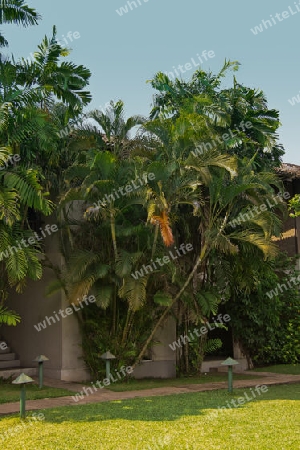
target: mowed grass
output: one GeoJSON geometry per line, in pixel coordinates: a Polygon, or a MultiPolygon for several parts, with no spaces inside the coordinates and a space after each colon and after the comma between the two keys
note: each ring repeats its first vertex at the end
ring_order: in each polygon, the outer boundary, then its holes
{"type": "Polygon", "coordinates": [[[268,366],[261,368],[254,369],[255,372],[269,372],[281,374],[285,374],[300,375],[300,364],[291,364],[289,365],[276,365],[268,366]]]}
{"type": "MultiPolygon", "coordinates": [[[[30,400],[59,397],[72,395],[72,393],[68,390],[57,388],[44,387],[40,390],[37,384],[28,384],[26,387],[26,399],[30,400]]],[[[11,402],[17,402],[20,398],[20,386],[11,384],[11,383],[2,381],[0,384],[0,404],[11,402]]],[[[1,406],[0,409],[1,412],[1,406]]]]}
{"type": "MultiPolygon", "coordinates": [[[[149,389],[163,387],[182,386],[190,384],[202,384],[214,382],[227,382],[228,378],[228,373],[208,373],[206,374],[201,374],[200,376],[188,377],[181,377],[173,379],[146,379],[136,380],[132,378],[128,379],[127,381],[121,382],[112,383],[108,386],[106,388],[115,392],[120,392],[138,390],[149,389]]],[[[262,376],[255,374],[251,375],[233,374],[234,380],[246,380],[255,379],[262,376]]]]}
{"type": "Polygon", "coordinates": [[[212,450],[216,449],[225,450],[284,450],[300,448],[300,384],[292,384],[268,387],[268,391],[258,397],[253,398],[254,389],[238,389],[231,395],[225,390],[147,398],[143,398],[86,405],[79,405],[39,411],[45,415],[46,420],[22,427],[10,437],[3,434],[8,430],[15,430],[21,420],[15,416],[0,418],[0,448],[4,450],[45,450],[160,450],[164,449],[175,450],[212,450]],[[254,399],[236,408],[229,408],[233,399],[246,396],[254,399]],[[226,409],[218,410],[223,405],[226,409]]]}

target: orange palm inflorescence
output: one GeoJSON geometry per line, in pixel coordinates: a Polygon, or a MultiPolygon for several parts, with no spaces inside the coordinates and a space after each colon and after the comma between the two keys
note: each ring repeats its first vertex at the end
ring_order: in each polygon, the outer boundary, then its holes
{"type": "Polygon", "coordinates": [[[169,219],[167,212],[163,210],[160,216],[152,216],[151,221],[152,224],[159,224],[161,234],[164,244],[168,247],[174,244],[174,238],[172,232],[172,230],[170,226],[169,219]]]}

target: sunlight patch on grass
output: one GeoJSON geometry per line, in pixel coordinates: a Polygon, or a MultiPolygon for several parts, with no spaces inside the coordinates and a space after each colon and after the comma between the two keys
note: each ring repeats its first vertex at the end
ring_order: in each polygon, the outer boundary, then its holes
{"type": "Polygon", "coordinates": [[[165,449],[174,450],[197,449],[243,450],[247,449],[268,450],[284,450],[300,448],[300,384],[270,386],[267,392],[240,406],[218,410],[223,406],[229,405],[232,400],[236,400],[247,393],[250,398],[250,389],[236,389],[232,395],[225,390],[175,395],[163,397],[144,398],[78,406],[65,407],[42,411],[45,416],[45,421],[38,423],[1,443],[1,434],[8,428],[20,422],[16,417],[0,418],[0,447],[4,450],[14,450],[18,448],[26,450],[36,449],[41,450],[91,450],[160,450],[165,449]]]}

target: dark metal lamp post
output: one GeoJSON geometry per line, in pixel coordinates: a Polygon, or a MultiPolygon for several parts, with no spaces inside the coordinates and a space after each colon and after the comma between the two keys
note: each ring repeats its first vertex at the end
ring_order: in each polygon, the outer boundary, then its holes
{"type": "Polygon", "coordinates": [[[41,389],[43,386],[43,365],[44,361],[48,361],[49,360],[46,356],[42,355],[39,355],[32,361],[40,363],[39,364],[39,388],[41,389]]]}
{"type": "Polygon", "coordinates": [[[12,384],[16,384],[20,385],[21,390],[20,393],[20,419],[25,418],[25,413],[26,395],[25,384],[30,383],[35,381],[30,377],[23,373],[13,381],[12,380],[12,384]]]}
{"type": "Polygon", "coordinates": [[[225,366],[228,366],[228,390],[231,394],[233,390],[233,365],[235,365],[239,364],[239,363],[230,357],[221,363],[221,364],[225,366]]]}
{"type": "Polygon", "coordinates": [[[100,358],[104,360],[105,360],[106,364],[106,377],[109,378],[110,374],[110,360],[115,359],[117,358],[109,351],[108,351],[100,356],[100,358]]]}

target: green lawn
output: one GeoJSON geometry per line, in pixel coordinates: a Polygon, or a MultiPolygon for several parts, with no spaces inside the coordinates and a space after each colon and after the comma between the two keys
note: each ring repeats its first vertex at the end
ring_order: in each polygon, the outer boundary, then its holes
{"type": "Polygon", "coordinates": [[[45,416],[45,420],[15,428],[21,423],[17,416],[0,418],[0,448],[4,450],[94,450],[202,450],[249,450],[295,450],[300,448],[300,384],[269,387],[267,392],[258,397],[253,398],[251,389],[237,389],[232,396],[225,390],[118,401],[81,406],[77,405],[40,411],[45,416]],[[253,399],[236,408],[229,408],[232,399],[245,398],[253,399]],[[8,430],[16,433],[10,436],[3,434],[8,430]],[[223,405],[226,409],[220,410],[223,405]]]}
{"type": "Polygon", "coordinates": [[[253,371],[258,372],[272,372],[274,373],[285,374],[300,375],[300,364],[293,364],[287,365],[281,364],[283,365],[278,365],[268,366],[261,368],[254,369],[253,371]]]}
{"type": "MultiPolygon", "coordinates": [[[[31,400],[45,398],[59,397],[73,395],[69,390],[45,387],[41,389],[35,384],[28,384],[26,387],[26,399],[31,400]]],[[[12,384],[8,382],[8,383],[2,381],[0,384],[0,404],[11,402],[17,402],[20,398],[20,387],[12,384]]]]}
{"type": "MultiPolygon", "coordinates": [[[[113,391],[118,392],[137,390],[149,389],[153,388],[175,386],[183,386],[189,384],[202,384],[206,383],[215,382],[227,381],[228,377],[227,373],[207,373],[206,375],[202,374],[201,376],[189,377],[182,377],[174,379],[143,379],[139,380],[129,379],[125,382],[117,383],[112,383],[106,388],[113,391]]],[[[255,379],[259,377],[259,374],[247,375],[234,374],[234,380],[238,380],[255,379]]]]}

